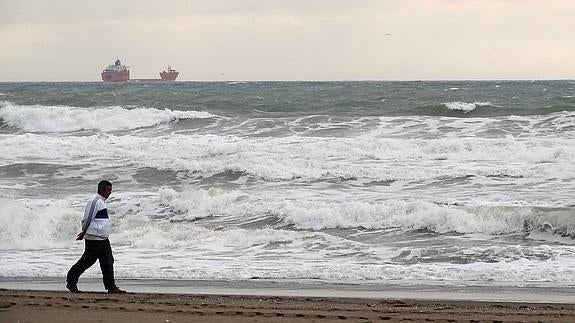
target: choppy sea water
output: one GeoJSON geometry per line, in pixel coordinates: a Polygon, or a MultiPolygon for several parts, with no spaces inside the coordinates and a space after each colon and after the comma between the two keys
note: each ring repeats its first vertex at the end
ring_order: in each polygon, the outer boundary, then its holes
{"type": "MultiPolygon", "coordinates": [[[[365,284],[390,283],[408,286],[423,284],[451,286],[575,286],[575,81],[479,82],[345,82],[93,83],[0,83],[0,277],[62,277],[81,254],[84,243],[74,241],[85,204],[102,178],[112,180],[115,189],[107,203],[113,222],[112,240],[117,278],[220,280],[262,279],[267,280],[365,284]]],[[[83,277],[99,277],[99,267],[94,265],[83,277]]]]}

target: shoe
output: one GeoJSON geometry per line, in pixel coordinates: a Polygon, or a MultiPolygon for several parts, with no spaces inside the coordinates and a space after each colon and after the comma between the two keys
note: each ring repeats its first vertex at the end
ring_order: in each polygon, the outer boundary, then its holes
{"type": "Polygon", "coordinates": [[[123,294],[127,292],[125,290],[121,290],[121,289],[117,287],[114,287],[110,289],[109,288],[108,293],[113,294],[123,294]]]}
{"type": "Polygon", "coordinates": [[[75,293],[81,293],[80,289],[79,291],[76,284],[67,284],[66,287],[70,292],[75,293]]]}

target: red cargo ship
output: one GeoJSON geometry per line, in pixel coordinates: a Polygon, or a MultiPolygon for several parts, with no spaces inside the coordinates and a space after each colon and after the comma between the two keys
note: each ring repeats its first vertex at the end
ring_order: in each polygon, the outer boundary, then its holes
{"type": "Polygon", "coordinates": [[[179,74],[179,72],[178,72],[170,67],[171,66],[168,66],[167,71],[164,71],[160,73],[160,76],[162,80],[166,80],[175,81],[179,74]]]}
{"type": "Polygon", "coordinates": [[[130,73],[127,66],[121,64],[121,60],[117,59],[114,65],[109,65],[101,74],[102,80],[105,82],[122,82],[130,80],[130,73]]]}
{"type": "Polygon", "coordinates": [[[118,82],[135,81],[139,82],[143,81],[147,82],[160,81],[175,81],[179,74],[179,72],[173,69],[169,65],[167,71],[160,72],[160,79],[130,79],[130,72],[128,66],[122,65],[120,60],[117,59],[114,65],[110,65],[104,69],[101,75],[103,82],[118,82]]]}

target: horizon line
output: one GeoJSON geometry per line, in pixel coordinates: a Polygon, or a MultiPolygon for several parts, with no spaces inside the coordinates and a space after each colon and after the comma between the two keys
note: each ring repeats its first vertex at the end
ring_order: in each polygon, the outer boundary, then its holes
{"type": "Polygon", "coordinates": [[[480,82],[513,81],[575,81],[575,78],[500,78],[489,79],[487,78],[467,79],[461,78],[463,79],[283,79],[267,80],[263,79],[257,80],[235,79],[223,80],[187,80],[165,81],[154,81],[146,82],[145,80],[141,80],[114,82],[104,82],[100,80],[81,80],[20,80],[0,80],[0,83],[91,83],[122,84],[127,83],[131,84],[142,83],[158,83],[162,84],[183,83],[214,83],[237,82],[323,82],[480,82]]]}

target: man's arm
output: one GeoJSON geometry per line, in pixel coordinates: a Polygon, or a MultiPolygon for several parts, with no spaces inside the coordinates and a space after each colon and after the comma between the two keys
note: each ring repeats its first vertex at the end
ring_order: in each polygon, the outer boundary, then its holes
{"type": "Polygon", "coordinates": [[[98,197],[96,197],[86,206],[82,222],[82,231],[77,235],[76,240],[82,240],[90,225],[92,220],[96,214],[97,212],[97,207],[98,197]]]}

